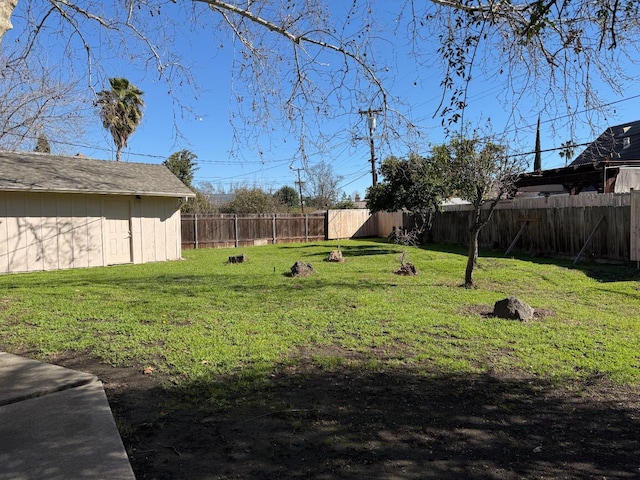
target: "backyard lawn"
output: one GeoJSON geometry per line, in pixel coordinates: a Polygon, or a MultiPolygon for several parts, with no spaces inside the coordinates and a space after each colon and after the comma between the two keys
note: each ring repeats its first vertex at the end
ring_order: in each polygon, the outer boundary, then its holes
{"type": "Polygon", "coordinates": [[[632,266],[569,262],[535,257],[504,258],[501,253],[481,252],[474,278],[479,288],[462,289],[466,256],[463,248],[436,246],[408,249],[408,260],[418,268],[417,277],[395,276],[402,247],[381,241],[344,241],[339,245],[346,259],[343,264],[324,261],[337,242],[279,245],[233,249],[183,251],[184,261],[0,276],[0,349],[97,374],[103,382],[138,479],[335,478],[636,478],[640,473],[640,289],[640,273],[632,266]],[[536,310],[535,318],[526,322],[493,318],[493,303],[514,294],[536,310]],[[311,263],[316,273],[305,278],[287,275],[297,259],[311,263]],[[228,257],[246,253],[246,263],[229,264],[228,257]]]}

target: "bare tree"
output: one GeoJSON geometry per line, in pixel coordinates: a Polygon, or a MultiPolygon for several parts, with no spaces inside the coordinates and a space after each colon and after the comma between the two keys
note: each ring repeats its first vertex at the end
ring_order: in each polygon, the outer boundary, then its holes
{"type": "Polygon", "coordinates": [[[0,72],[0,148],[8,150],[29,150],[40,135],[45,135],[54,146],[59,142],[77,140],[82,131],[79,112],[82,112],[86,104],[83,100],[83,95],[77,91],[75,85],[56,80],[53,70],[26,64],[23,60],[10,62],[5,59],[5,67],[0,72]]]}
{"type": "Polygon", "coordinates": [[[508,155],[505,147],[496,143],[489,138],[480,138],[476,134],[471,138],[456,137],[447,144],[434,147],[434,158],[441,162],[447,162],[451,173],[453,191],[461,198],[470,202],[473,206],[473,212],[469,228],[468,257],[465,273],[465,287],[470,288],[474,287],[473,271],[477,261],[478,253],[478,241],[479,233],[489,221],[499,201],[511,197],[515,192],[515,181],[518,175],[524,168],[524,162],[517,156],[508,155]]]}
{"type": "MultiPolygon", "coordinates": [[[[559,111],[575,112],[577,107],[598,107],[602,103],[594,82],[604,81],[608,88],[620,92],[627,76],[620,63],[637,57],[638,3],[603,0],[497,2],[489,0],[406,0],[391,4],[385,0],[357,0],[331,3],[321,0],[221,0],[171,1],[131,0],[124,2],[48,0],[18,3],[27,28],[21,38],[24,56],[46,47],[47,34],[70,40],[64,45],[65,61],[61,61],[74,78],[85,80],[90,87],[101,83],[106,75],[100,69],[103,56],[115,51],[142,64],[143,68],[165,79],[173,89],[191,82],[188,60],[180,57],[173,41],[184,34],[185,22],[174,21],[178,9],[190,17],[195,28],[209,27],[218,34],[221,45],[231,45],[235,52],[233,92],[236,106],[231,113],[238,141],[257,145],[263,151],[262,133],[270,131],[272,123],[287,125],[299,141],[298,155],[306,160],[310,148],[320,148],[332,139],[332,122],[346,114],[352,127],[362,121],[356,113],[362,109],[380,110],[379,135],[411,140],[407,132],[419,131],[393,90],[402,79],[395,77],[397,44],[411,43],[418,78],[427,64],[433,70],[434,46],[442,63],[440,75],[442,101],[436,112],[446,122],[464,123],[472,78],[482,78],[504,86],[503,100],[518,118],[523,97],[538,99],[549,118],[559,111]],[[79,68],[79,58],[86,68],[79,68]]],[[[5,3],[4,18],[5,26],[15,3],[5,3]]]]}
{"type": "Polygon", "coordinates": [[[341,191],[339,185],[343,177],[335,173],[333,169],[329,163],[322,161],[309,167],[305,170],[306,178],[303,189],[305,193],[305,202],[309,205],[318,208],[332,207],[338,200],[341,191]]]}

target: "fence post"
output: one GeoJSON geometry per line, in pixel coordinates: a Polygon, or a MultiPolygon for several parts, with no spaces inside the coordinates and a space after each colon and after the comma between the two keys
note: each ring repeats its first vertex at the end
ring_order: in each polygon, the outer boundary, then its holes
{"type": "Polygon", "coordinates": [[[324,214],[324,240],[329,240],[329,227],[330,229],[329,220],[329,210],[326,210],[324,214]]]}
{"type": "Polygon", "coordinates": [[[308,243],[309,230],[308,221],[308,214],[305,214],[304,221],[305,219],[305,243],[308,243]]]}
{"type": "Polygon", "coordinates": [[[238,215],[236,214],[234,214],[234,234],[235,246],[237,249],[238,245],[238,238],[239,234],[238,229],[238,215]]]}
{"type": "Polygon", "coordinates": [[[275,245],[277,243],[276,240],[276,214],[273,214],[272,221],[272,239],[273,239],[272,243],[275,245]]]}
{"type": "Polygon", "coordinates": [[[194,214],[194,226],[195,244],[195,249],[198,249],[199,244],[198,243],[198,229],[197,218],[197,214],[194,214]]]}

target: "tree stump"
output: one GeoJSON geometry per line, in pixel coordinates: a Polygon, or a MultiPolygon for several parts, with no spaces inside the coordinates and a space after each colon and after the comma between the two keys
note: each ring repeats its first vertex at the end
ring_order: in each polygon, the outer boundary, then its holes
{"type": "Polygon", "coordinates": [[[237,263],[245,263],[248,259],[248,258],[245,253],[240,255],[230,256],[228,259],[228,263],[236,264],[237,263]]]}
{"type": "Polygon", "coordinates": [[[326,259],[327,262],[344,262],[344,258],[342,252],[339,250],[332,250],[326,259]]]}
{"type": "Polygon", "coordinates": [[[398,270],[394,272],[397,275],[408,276],[412,276],[417,275],[417,270],[415,266],[411,263],[409,262],[404,262],[398,270]]]}

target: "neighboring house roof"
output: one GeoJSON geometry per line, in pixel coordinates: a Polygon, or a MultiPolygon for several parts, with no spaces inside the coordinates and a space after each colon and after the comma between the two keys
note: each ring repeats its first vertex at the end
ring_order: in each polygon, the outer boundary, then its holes
{"type": "Polygon", "coordinates": [[[640,162],[640,120],[607,128],[604,132],[581,153],[570,165],[577,165],[606,161],[625,162],[640,162]]]}
{"type": "Polygon", "coordinates": [[[30,152],[18,152],[0,151],[0,191],[25,191],[125,195],[183,197],[195,197],[194,193],[179,180],[172,172],[162,165],[95,160],[84,157],[72,157],[30,152]]]}
{"type": "Polygon", "coordinates": [[[608,128],[593,142],[568,166],[552,169],[526,173],[521,175],[516,182],[519,189],[533,191],[538,187],[541,192],[545,189],[540,187],[553,185],[560,186],[570,193],[577,193],[591,189],[600,192],[611,192],[620,190],[616,186],[617,177],[623,167],[640,167],[640,121],[635,121],[608,128]]]}

